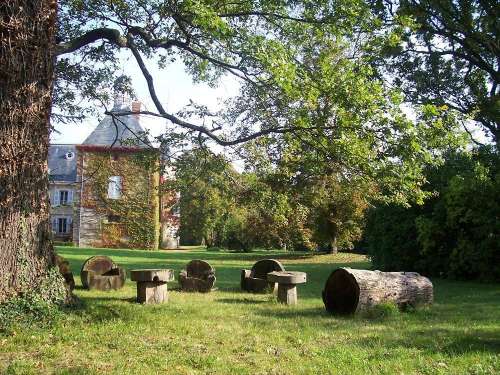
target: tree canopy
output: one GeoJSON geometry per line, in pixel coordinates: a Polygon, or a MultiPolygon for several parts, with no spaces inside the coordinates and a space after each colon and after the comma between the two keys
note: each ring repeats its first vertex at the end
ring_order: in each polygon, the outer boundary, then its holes
{"type": "MultiPolygon", "coordinates": [[[[273,161],[293,159],[300,153],[304,168],[317,175],[335,173],[346,182],[356,175],[378,182],[380,197],[406,203],[408,199],[422,200],[423,168],[426,163],[440,162],[443,147],[456,147],[460,143],[456,136],[457,117],[440,103],[428,102],[413,109],[416,119],[401,110],[405,98],[399,87],[390,86],[378,66],[388,46],[394,45],[394,29],[381,27],[382,16],[371,2],[355,0],[323,1],[225,1],[61,0],[58,22],[57,71],[54,104],[65,111],[55,113],[62,119],[66,115],[79,117],[87,110],[75,104],[75,99],[89,98],[106,102],[110,87],[114,85],[123,90],[130,89],[130,79],[119,75],[120,57],[125,52],[134,57],[146,80],[156,110],[142,113],[167,119],[177,126],[177,132],[162,136],[160,141],[173,149],[187,139],[200,145],[213,141],[224,146],[233,146],[267,135],[268,155],[273,161]],[[182,62],[194,80],[217,85],[221,76],[230,76],[240,82],[239,94],[227,100],[223,107],[213,114],[205,106],[194,104],[179,113],[169,113],[157,92],[164,82],[157,82],[150,72],[151,63],[163,67],[175,62],[182,62]]],[[[113,113],[116,118],[131,113],[113,113]]]]}
{"type": "Polygon", "coordinates": [[[372,1],[372,9],[380,18],[380,28],[385,28],[393,34],[392,43],[387,46],[384,52],[385,59],[382,70],[394,78],[394,85],[400,87],[408,101],[417,104],[426,104],[445,105],[463,116],[463,121],[471,121],[479,125],[492,141],[498,145],[500,134],[500,30],[498,1],[466,0],[392,0],[380,1],[372,1]]]}

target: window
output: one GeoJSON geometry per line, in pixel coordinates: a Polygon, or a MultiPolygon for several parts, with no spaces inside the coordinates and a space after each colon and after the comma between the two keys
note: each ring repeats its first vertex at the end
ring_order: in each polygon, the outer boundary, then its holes
{"type": "Polygon", "coordinates": [[[122,186],[122,177],[120,176],[111,176],[110,178],[109,176],[108,189],[108,198],[111,199],[117,199],[121,198],[122,186]]]}
{"type": "Polygon", "coordinates": [[[52,219],[52,229],[55,233],[59,235],[63,234],[67,234],[71,232],[71,227],[72,221],[71,217],[57,217],[52,219]]]}
{"type": "Polygon", "coordinates": [[[73,191],[71,190],[59,190],[55,189],[53,194],[50,194],[50,197],[52,206],[67,205],[72,203],[73,199],[73,191]]]}
{"type": "Polygon", "coordinates": [[[66,233],[67,231],[67,226],[68,228],[67,222],[67,218],[58,218],[57,231],[59,233],[66,233]]]}
{"type": "Polygon", "coordinates": [[[67,205],[68,203],[68,197],[69,195],[67,190],[60,190],[59,193],[59,199],[60,205],[67,205]]]}

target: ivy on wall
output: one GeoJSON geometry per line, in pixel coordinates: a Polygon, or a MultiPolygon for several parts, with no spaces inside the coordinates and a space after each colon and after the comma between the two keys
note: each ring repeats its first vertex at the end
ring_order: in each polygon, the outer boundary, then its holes
{"type": "Polygon", "coordinates": [[[85,152],[85,176],[88,176],[84,185],[83,198],[81,203],[82,207],[94,209],[98,215],[105,217],[101,222],[101,239],[99,246],[112,247],[127,247],[157,249],[159,236],[158,165],[159,158],[157,151],[147,150],[143,150],[132,153],[114,152],[85,152]],[[121,195],[119,199],[112,199],[108,198],[109,177],[121,175],[122,181],[121,195]]]}

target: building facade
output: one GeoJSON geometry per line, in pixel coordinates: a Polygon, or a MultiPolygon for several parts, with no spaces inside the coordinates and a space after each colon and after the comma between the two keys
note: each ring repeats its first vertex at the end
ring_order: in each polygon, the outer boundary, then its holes
{"type": "MultiPolygon", "coordinates": [[[[133,114],[126,116],[106,116],[81,145],[51,145],[49,151],[49,164],[52,232],[56,241],[70,241],[81,247],[108,247],[157,249],[159,247],[172,248],[178,246],[177,232],[178,214],[175,210],[175,194],[160,194],[160,153],[158,149],[151,146],[140,123],[140,115],[133,114]]],[[[136,102],[132,103],[124,96],[117,96],[112,112],[140,111],[140,103],[136,102]]]]}
{"type": "Polygon", "coordinates": [[[75,145],[51,145],[49,148],[48,160],[50,181],[49,186],[49,193],[51,208],[51,227],[55,241],[73,241],[73,221],[75,209],[75,199],[78,186],[77,182],[76,157],[77,151],[75,145]]]}

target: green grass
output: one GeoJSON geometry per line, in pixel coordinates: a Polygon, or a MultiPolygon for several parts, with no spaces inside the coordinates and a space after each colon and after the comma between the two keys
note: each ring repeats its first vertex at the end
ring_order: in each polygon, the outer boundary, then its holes
{"type": "MultiPolygon", "coordinates": [[[[369,263],[361,255],[347,254],[310,256],[276,252],[236,253],[207,251],[200,249],[171,252],[154,252],[131,250],[88,249],[60,247],[57,252],[70,261],[77,283],[76,293],[83,302],[79,308],[69,311],[51,327],[14,331],[0,337],[0,373],[15,374],[19,373],[94,374],[110,373],[129,374],[366,374],[500,374],[500,285],[434,280],[435,304],[430,308],[407,313],[388,314],[385,319],[369,319],[363,316],[344,318],[327,315],[321,300],[321,291],[329,273],[338,266],[369,267],[369,263]],[[135,283],[128,281],[122,290],[109,292],[85,291],[80,288],[79,271],[85,258],[98,254],[109,255],[117,263],[128,269],[161,267],[179,270],[191,259],[206,259],[216,268],[218,290],[208,294],[192,294],[171,290],[169,303],[162,305],[141,305],[133,302],[135,295],[135,283]],[[280,305],[270,296],[244,293],[239,290],[240,269],[250,267],[256,260],[270,256],[282,260],[288,270],[300,270],[308,273],[308,283],[299,287],[299,306],[293,307],[280,305]]],[[[168,285],[173,289],[178,285],[174,282],[168,285]]]]}

